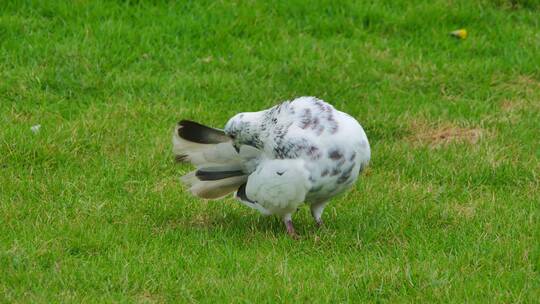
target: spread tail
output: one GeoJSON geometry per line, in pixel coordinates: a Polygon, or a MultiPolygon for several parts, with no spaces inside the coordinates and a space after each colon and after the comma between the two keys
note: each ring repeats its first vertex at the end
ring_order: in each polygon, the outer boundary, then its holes
{"type": "Polygon", "coordinates": [[[173,138],[173,151],[175,155],[175,159],[180,162],[188,162],[196,166],[198,169],[189,173],[182,177],[183,182],[195,196],[206,199],[217,199],[235,191],[243,184],[247,181],[248,174],[242,171],[242,159],[234,148],[231,139],[222,130],[211,128],[195,122],[186,120],[182,120],[177,125],[174,131],[173,138]]]}
{"type": "Polygon", "coordinates": [[[238,154],[232,145],[231,138],[226,135],[222,130],[211,128],[195,122],[186,120],[182,120],[177,125],[174,131],[173,138],[173,152],[177,161],[182,162],[189,162],[196,166],[207,166],[227,164],[233,163],[238,164],[240,161],[238,154]]]}
{"type": "Polygon", "coordinates": [[[222,171],[217,167],[212,168],[204,168],[193,171],[183,176],[182,181],[189,189],[193,195],[205,199],[218,199],[227,195],[235,191],[247,181],[248,175],[240,170],[229,170],[224,167],[222,171]]]}

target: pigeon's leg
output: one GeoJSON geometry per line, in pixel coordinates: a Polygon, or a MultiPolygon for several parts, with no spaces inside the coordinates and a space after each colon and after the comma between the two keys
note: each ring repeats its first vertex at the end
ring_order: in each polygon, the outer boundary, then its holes
{"type": "Polygon", "coordinates": [[[322,201],[324,202],[314,203],[310,205],[311,213],[318,227],[322,227],[323,226],[322,215],[324,209],[327,203],[327,201],[322,201]]]}
{"type": "Polygon", "coordinates": [[[292,214],[286,214],[283,218],[287,231],[288,234],[294,239],[298,239],[298,235],[295,230],[293,225],[292,218],[292,214]]]}

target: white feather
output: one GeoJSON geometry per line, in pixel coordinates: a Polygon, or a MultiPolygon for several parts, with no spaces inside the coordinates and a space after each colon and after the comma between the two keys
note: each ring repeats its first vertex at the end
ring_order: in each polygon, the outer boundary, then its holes
{"type": "Polygon", "coordinates": [[[268,213],[282,215],[293,212],[304,202],[307,193],[310,187],[309,176],[309,172],[305,169],[303,160],[299,159],[295,160],[268,160],[261,163],[255,172],[250,175],[246,187],[246,193],[247,197],[265,210],[264,214],[268,213]]]}
{"type": "Polygon", "coordinates": [[[241,159],[232,145],[232,141],[216,144],[200,144],[186,140],[178,136],[178,130],[182,126],[177,126],[174,131],[173,138],[173,154],[180,156],[186,155],[186,160],[198,167],[203,166],[210,166],[224,164],[235,164],[239,165],[241,163],[241,159]]]}
{"type": "Polygon", "coordinates": [[[216,199],[221,198],[233,192],[239,188],[242,184],[246,182],[248,176],[237,176],[214,181],[203,181],[197,180],[191,184],[190,189],[192,194],[201,198],[208,199],[216,199]]]}

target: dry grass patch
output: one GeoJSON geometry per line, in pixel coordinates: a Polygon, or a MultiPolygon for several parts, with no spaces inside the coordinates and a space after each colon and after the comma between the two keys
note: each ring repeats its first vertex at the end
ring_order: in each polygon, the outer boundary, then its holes
{"type": "Polygon", "coordinates": [[[457,204],[452,206],[452,210],[455,214],[461,218],[470,219],[474,218],[476,211],[475,207],[471,205],[461,205],[457,204]]]}
{"type": "Polygon", "coordinates": [[[518,75],[516,82],[526,87],[530,87],[532,89],[537,88],[535,89],[539,89],[540,87],[540,81],[529,75],[520,75],[519,77],[518,75]]]}
{"type": "Polygon", "coordinates": [[[500,105],[501,110],[506,113],[509,113],[521,110],[522,109],[525,107],[525,102],[522,100],[512,100],[506,99],[502,101],[500,105]]]}
{"type": "MultiPolygon", "coordinates": [[[[506,94],[511,93],[512,97],[501,100],[499,105],[501,112],[508,114],[517,114],[522,111],[536,111],[540,109],[540,81],[529,75],[521,75],[509,80],[498,80],[496,85],[494,87],[496,91],[505,92],[506,94]]],[[[517,119],[519,117],[510,117],[513,119],[517,119]]]]}
{"type": "Polygon", "coordinates": [[[532,98],[528,100],[524,99],[506,99],[501,102],[500,107],[501,111],[505,113],[517,113],[521,111],[538,111],[540,108],[540,96],[536,99],[532,98]]]}
{"type": "Polygon", "coordinates": [[[411,135],[407,138],[411,142],[422,145],[427,145],[433,148],[440,148],[454,143],[463,144],[469,144],[473,145],[478,143],[479,141],[486,133],[484,129],[477,127],[472,128],[459,126],[449,122],[438,123],[435,125],[422,121],[414,121],[410,127],[411,135]]]}
{"type": "Polygon", "coordinates": [[[506,92],[512,92],[515,98],[521,99],[521,103],[526,102],[538,103],[540,99],[540,81],[531,76],[525,75],[521,75],[517,77],[508,81],[503,82],[497,85],[495,89],[506,92]]]}

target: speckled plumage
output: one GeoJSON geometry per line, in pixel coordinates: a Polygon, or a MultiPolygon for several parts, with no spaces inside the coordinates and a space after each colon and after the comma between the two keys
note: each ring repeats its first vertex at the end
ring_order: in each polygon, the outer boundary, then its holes
{"type": "Polygon", "coordinates": [[[345,113],[339,111],[329,104],[319,99],[312,97],[303,97],[282,103],[264,111],[251,113],[241,113],[232,118],[225,127],[225,133],[233,137],[235,146],[249,145],[263,151],[261,155],[261,159],[301,159],[305,162],[304,166],[309,173],[310,188],[307,194],[306,202],[318,202],[329,199],[347,188],[355,182],[359,173],[368,163],[370,159],[370,150],[367,136],[358,122],[352,117],[345,113]]]}
{"type": "MultiPolygon", "coordinates": [[[[367,165],[370,159],[370,149],[367,137],[360,124],[351,116],[337,110],[331,105],[314,97],[301,97],[291,101],[287,101],[263,111],[238,114],[229,120],[224,129],[224,133],[230,138],[230,142],[220,144],[231,144],[235,149],[237,154],[231,156],[232,161],[219,163],[230,166],[233,162],[236,168],[245,173],[245,182],[236,194],[244,204],[267,215],[274,214],[281,216],[287,225],[289,233],[294,234],[291,216],[303,202],[310,205],[313,216],[318,224],[322,223],[321,215],[325,205],[333,197],[345,191],[355,183],[359,174],[367,165]]],[[[198,167],[205,167],[204,163],[198,167]]],[[[217,176],[228,176],[223,174],[217,176]]]]}

